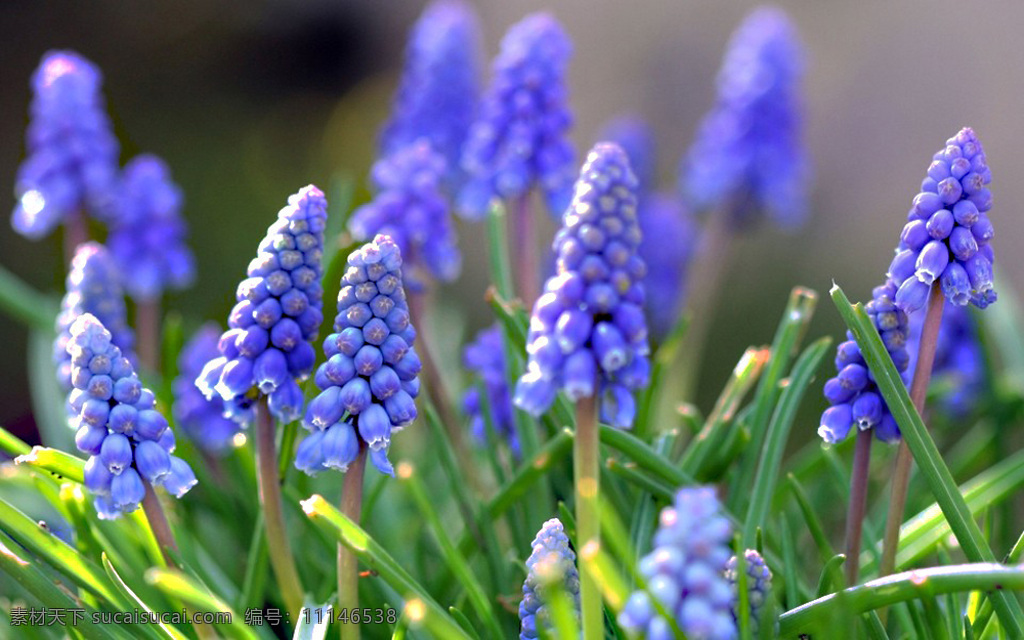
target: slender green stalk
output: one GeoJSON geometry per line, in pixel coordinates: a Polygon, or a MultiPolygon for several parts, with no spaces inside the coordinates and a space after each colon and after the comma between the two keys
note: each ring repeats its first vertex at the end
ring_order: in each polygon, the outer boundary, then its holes
{"type": "Polygon", "coordinates": [[[539,293],[539,276],[536,237],[530,205],[530,192],[522,196],[514,203],[515,211],[512,223],[514,230],[514,252],[519,296],[526,308],[530,307],[537,298],[539,293]]]}
{"type": "MultiPolygon", "coordinates": [[[[358,561],[354,554],[339,541],[337,548],[337,571],[339,615],[343,612],[350,614],[350,621],[346,624],[339,624],[341,640],[360,640],[360,624],[352,621],[351,613],[359,608],[358,581],[358,561]]],[[[361,521],[363,482],[365,474],[366,444],[360,439],[359,452],[356,458],[349,466],[345,473],[340,508],[342,513],[357,524],[361,521]]]]}
{"type": "Polygon", "coordinates": [[[856,585],[858,579],[861,542],[866,507],[871,448],[873,434],[871,430],[858,430],[850,486],[850,492],[846,526],[846,552],[845,579],[848,586],[856,585]]]}
{"type": "Polygon", "coordinates": [[[165,513],[152,485],[147,480],[143,479],[145,494],[142,504],[144,513],[162,554],[167,566],[176,569],[176,564],[173,559],[172,553],[178,553],[178,548],[165,513]]]}
{"type": "Polygon", "coordinates": [[[281,499],[281,489],[278,473],[274,423],[265,398],[261,398],[256,407],[256,446],[258,469],[257,473],[260,499],[263,509],[269,557],[286,605],[291,614],[297,616],[303,605],[303,590],[294,561],[285,525],[281,499]]]}
{"type": "MultiPolygon", "coordinates": [[[[590,544],[600,546],[599,480],[598,398],[592,395],[577,402],[576,431],[574,442],[574,462],[577,538],[579,549],[590,544]]],[[[587,571],[581,574],[581,603],[583,640],[601,640],[604,636],[601,593],[595,580],[587,571]]]]}
{"type": "MultiPolygon", "coordinates": [[[[911,385],[910,396],[917,413],[923,417],[927,391],[933,366],[945,299],[937,280],[933,285],[930,293],[919,348],[919,353],[911,385]]],[[[883,549],[879,575],[883,576],[891,574],[894,570],[900,530],[903,519],[913,459],[907,443],[904,439],[900,444],[893,473],[892,490],[883,541],[883,549]]]]}
{"type": "Polygon", "coordinates": [[[150,300],[139,301],[136,305],[136,313],[135,317],[138,340],[138,353],[141,365],[150,372],[156,372],[160,370],[160,298],[150,300]]]}

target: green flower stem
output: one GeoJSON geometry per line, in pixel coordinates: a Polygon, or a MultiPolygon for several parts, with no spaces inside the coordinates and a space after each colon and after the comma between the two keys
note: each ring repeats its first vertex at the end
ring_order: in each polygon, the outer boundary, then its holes
{"type": "Polygon", "coordinates": [[[136,330],[138,337],[138,352],[140,362],[143,368],[151,372],[158,372],[160,364],[160,298],[140,301],[136,304],[135,315],[136,330]]]}
{"type": "Polygon", "coordinates": [[[172,554],[178,554],[178,548],[165,513],[152,485],[147,480],[143,479],[145,493],[142,503],[143,511],[159,547],[167,567],[177,568],[172,554]]]}
{"type": "Polygon", "coordinates": [[[261,398],[256,407],[256,429],[255,440],[258,469],[257,474],[260,500],[263,511],[269,557],[288,611],[297,617],[303,605],[303,590],[294,561],[285,525],[281,499],[281,490],[278,473],[275,439],[274,421],[269,411],[266,398],[261,398]]]}
{"type": "Polygon", "coordinates": [[[530,203],[530,194],[528,191],[514,203],[514,218],[512,222],[514,230],[514,248],[515,264],[519,296],[525,308],[530,308],[539,295],[539,275],[536,236],[530,203]]]}
{"type": "Polygon", "coordinates": [[[780,615],[780,637],[791,638],[812,630],[818,625],[827,624],[839,613],[840,598],[849,613],[857,615],[901,602],[948,593],[965,592],[977,590],[1003,592],[1024,589],[1024,570],[1019,567],[1008,567],[994,563],[976,563],[909,571],[873,580],[859,586],[851,587],[839,593],[830,594],[780,615]]]}
{"type": "MultiPolygon", "coordinates": [[[[589,545],[600,546],[599,487],[599,469],[598,400],[595,395],[579,400],[576,410],[576,432],[574,440],[574,476],[576,508],[577,540],[579,548],[589,545]]],[[[581,576],[581,603],[583,640],[601,640],[604,636],[601,592],[591,573],[584,572],[581,576]]]]}
{"type": "MultiPolygon", "coordinates": [[[[902,440],[898,451],[893,474],[892,489],[885,529],[879,575],[884,576],[894,572],[899,540],[900,526],[903,520],[913,459],[906,441],[902,440]]],[[[929,298],[919,346],[919,354],[911,383],[910,396],[917,413],[923,416],[925,402],[933,365],[945,299],[937,280],[932,286],[929,298]]]]}
{"type": "Polygon", "coordinates": [[[846,526],[846,555],[845,574],[846,584],[851,586],[857,583],[859,571],[859,563],[863,524],[865,518],[872,437],[872,429],[858,430],[850,486],[850,493],[846,526]]]}
{"type": "MultiPolygon", "coordinates": [[[[340,506],[341,512],[358,525],[361,518],[363,487],[366,457],[366,444],[360,439],[358,455],[345,472],[340,506]]],[[[337,571],[339,611],[351,612],[359,608],[358,581],[358,562],[356,557],[346,546],[339,542],[337,548],[337,571]]],[[[346,624],[339,624],[341,640],[360,640],[360,624],[351,621],[346,624]]]]}

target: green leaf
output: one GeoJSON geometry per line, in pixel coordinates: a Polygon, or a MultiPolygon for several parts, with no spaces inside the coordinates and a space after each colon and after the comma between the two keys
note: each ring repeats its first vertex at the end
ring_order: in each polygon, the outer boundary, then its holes
{"type": "Polygon", "coordinates": [[[663,342],[659,345],[652,358],[652,368],[649,382],[641,394],[636,420],[636,434],[639,439],[646,441],[651,434],[662,430],[656,428],[652,423],[661,404],[663,395],[667,387],[663,380],[675,361],[683,344],[690,322],[689,314],[684,314],[678,318],[663,342]]]}
{"type": "Polygon", "coordinates": [[[69,427],[65,411],[66,395],[60,388],[56,378],[56,370],[53,361],[53,346],[55,338],[51,317],[50,328],[30,331],[28,338],[28,355],[27,366],[32,413],[38,427],[43,444],[61,450],[75,450],[74,437],[74,430],[69,427]]]}
{"type": "Polygon", "coordinates": [[[488,252],[490,272],[490,279],[496,288],[497,293],[505,300],[510,300],[514,294],[511,266],[505,239],[509,237],[507,230],[507,219],[505,207],[499,199],[495,199],[487,217],[487,224],[488,252]]]}
{"type": "Polygon", "coordinates": [[[839,569],[846,559],[845,555],[841,554],[837,554],[826,562],[820,575],[816,594],[818,599],[842,586],[842,579],[839,573],[839,569]]]}
{"type": "MultiPolygon", "coordinates": [[[[910,571],[875,580],[845,590],[841,593],[850,612],[857,615],[901,602],[953,592],[966,592],[976,590],[995,592],[1004,592],[1024,589],[1024,569],[1017,567],[1008,567],[993,563],[975,563],[910,571]]],[[[780,636],[785,637],[794,637],[813,627],[816,623],[830,621],[838,612],[838,594],[830,594],[780,615],[780,636]]]]}
{"type": "Polygon", "coordinates": [[[215,621],[211,623],[231,637],[254,640],[258,637],[255,632],[243,623],[243,618],[233,611],[229,605],[205,589],[189,576],[173,569],[151,568],[143,575],[146,581],[174,600],[180,601],[202,612],[226,615],[226,622],[215,621]]]}
{"type": "Polygon", "coordinates": [[[406,599],[404,615],[408,616],[413,624],[425,624],[429,629],[441,632],[437,637],[469,639],[469,637],[450,616],[408,572],[388,554],[386,550],[354,522],[319,495],[315,494],[300,503],[307,517],[324,525],[333,537],[350,549],[362,562],[374,570],[406,599]]]}
{"type": "Polygon", "coordinates": [[[742,540],[744,548],[752,548],[757,527],[765,527],[789,434],[799,406],[815,372],[819,367],[831,344],[831,339],[823,337],[808,347],[795,364],[789,381],[782,393],[769,425],[765,446],[755,445],[754,452],[761,451],[761,455],[752,487],[740,485],[742,493],[753,491],[743,529],[742,540]]]}
{"type": "Polygon", "coordinates": [[[730,487],[727,504],[734,512],[741,512],[747,500],[751,487],[758,488],[757,480],[753,480],[758,464],[757,453],[762,451],[767,438],[766,430],[770,429],[769,419],[780,395],[780,384],[792,358],[812,319],[819,295],[813,290],[796,286],[792,291],[772,343],[769,361],[765,371],[759,382],[754,397],[754,408],[750,423],[751,442],[741,460],[730,487]]]}
{"type": "MultiPolygon", "coordinates": [[[[966,557],[973,562],[991,562],[995,560],[994,554],[987,544],[954,480],[910,399],[908,392],[879,335],[861,305],[852,306],[839,286],[833,285],[831,296],[844,321],[853,333],[865,359],[891,412],[896,420],[905,441],[944,514],[966,557]]],[[[1014,637],[1024,636],[1024,629],[1021,625],[1024,614],[1018,601],[1009,594],[999,591],[992,595],[994,606],[1005,631],[1014,637]]]]}
{"type": "Polygon", "coordinates": [[[13,434],[0,426],[0,450],[11,456],[17,456],[26,454],[32,449],[29,445],[13,434]]]}
{"type": "Polygon", "coordinates": [[[329,602],[318,606],[307,600],[301,612],[291,640],[324,640],[330,624],[332,606],[329,602]]]}
{"type": "Polygon", "coordinates": [[[0,265],[0,308],[11,316],[31,328],[52,331],[59,306],[53,298],[37,291],[5,268],[0,265]]]}
{"type": "Polygon", "coordinates": [[[691,476],[677,467],[665,457],[659,454],[648,445],[628,432],[605,425],[600,425],[599,434],[602,443],[619,451],[638,466],[653,473],[674,487],[696,484],[696,480],[691,476]]]}
{"type": "Polygon", "coordinates": [[[80,484],[84,484],[84,460],[59,450],[36,445],[27,453],[19,456],[14,460],[15,464],[24,464],[53,474],[58,480],[64,478],[80,484]]]}
{"type": "Polygon", "coordinates": [[[828,540],[818,516],[807,497],[806,493],[801,484],[791,472],[787,477],[789,486],[807,525],[808,530],[816,544],[821,562],[826,562],[836,555],[834,550],[828,540]]]}
{"type": "Polygon", "coordinates": [[[479,640],[479,635],[465,615],[459,609],[454,606],[449,606],[448,610],[452,617],[467,634],[474,640],[479,640]]]}
{"type": "MultiPolygon", "coordinates": [[[[117,587],[124,596],[133,602],[135,606],[141,610],[150,613],[154,612],[143,600],[136,595],[120,576],[105,553],[102,553],[101,560],[105,570],[112,583],[117,587]]],[[[163,633],[154,634],[158,637],[165,638],[169,638],[173,640],[187,640],[187,637],[175,628],[161,621],[155,628],[163,633]]],[[[145,625],[148,633],[152,633],[151,625],[145,625]]]]}

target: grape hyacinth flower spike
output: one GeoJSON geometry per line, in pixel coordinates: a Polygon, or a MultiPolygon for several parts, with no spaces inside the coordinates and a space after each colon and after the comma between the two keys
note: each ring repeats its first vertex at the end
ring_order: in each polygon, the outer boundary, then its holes
{"type": "Polygon", "coordinates": [[[303,604],[303,590],[286,533],[277,460],[274,419],[288,423],[302,416],[304,398],[298,383],[310,376],[316,359],[312,341],[316,339],[322,319],[322,258],[328,205],[322,191],[311,184],[290,197],[260,243],[257,255],[248,265],[248,277],[237,286],[236,303],[228,318],[229,329],[221,335],[218,347],[220,355],[207,363],[196,379],[196,387],[209,399],[219,396],[224,403],[225,415],[246,426],[256,419],[255,447],[257,452],[259,494],[262,503],[270,560],[288,610],[297,616],[303,604]]]}
{"type": "Polygon", "coordinates": [[[604,127],[599,139],[619,144],[627,154],[638,181],[638,219],[642,236],[639,253],[647,266],[647,274],[644,280],[646,295],[646,311],[652,336],[664,339],[678,320],[686,294],[686,282],[689,266],[696,252],[698,239],[697,228],[681,198],[675,193],[655,191],[656,163],[653,132],[647,123],[635,116],[621,116],[614,119],[604,127]]]}
{"type": "Polygon", "coordinates": [[[795,27],[783,10],[764,6],[751,13],[733,35],[717,80],[718,92],[715,105],[700,124],[694,143],[682,161],[681,184],[697,210],[726,209],[733,227],[749,226],[761,214],[766,214],[783,227],[797,226],[806,216],[810,164],[803,138],[804,121],[801,82],[804,69],[803,52],[795,27]]]}
{"type": "MultiPolygon", "coordinates": [[[[581,546],[600,539],[599,519],[598,410],[606,422],[618,427],[630,427],[636,412],[632,392],[647,384],[649,376],[647,333],[643,311],[645,266],[637,251],[641,238],[636,216],[636,181],[624,151],[614,143],[595,145],[582,169],[572,202],[554,239],[558,273],[547,281],[544,294],[534,304],[527,340],[528,366],[516,387],[513,401],[521,409],[537,417],[549,407],[560,389],[577,405],[574,464],[578,540],[581,546]]],[[[586,639],[599,637],[602,627],[600,590],[594,580],[584,575],[581,592],[582,626],[586,639]]]]}
{"type": "Polygon", "coordinates": [[[95,316],[87,313],[78,317],[71,327],[67,350],[71,359],[74,388],[69,396],[69,403],[77,413],[76,446],[90,456],[84,468],[85,486],[95,496],[94,505],[100,519],[113,519],[136,510],[141,502],[158,541],[167,556],[167,549],[177,549],[152,486],[161,486],[179,499],[196,484],[196,477],[187,462],[173,455],[175,439],[166,419],[154,408],[155,395],[141,384],[130,362],[113,342],[111,334],[95,316]]]}
{"type": "Polygon", "coordinates": [[[653,550],[640,561],[639,569],[647,584],[647,590],[634,592],[627,601],[618,618],[620,626],[628,632],[649,638],[673,638],[671,623],[660,615],[652,597],[689,638],[704,640],[731,640],[738,637],[738,629],[733,615],[734,591],[726,574],[727,564],[732,554],[729,543],[732,530],[712,487],[683,488],[676,494],[673,505],[661,510],[659,526],[653,540],[653,550]]]}
{"type": "Polygon", "coordinates": [[[982,145],[971,128],[964,128],[947,141],[945,148],[935,153],[919,192],[914,199],[888,274],[897,285],[896,304],[909,314],[924,306],[931,286],[936,282],[947,300],[957,306],[973,305],[983,309],[996,300],[993,282],[994,253],[990,243],[995,233],[988,214],[993,203],[989,187],[991,173],[982,145]]]}
{"type": "Polygon", "coordinates": [[[544,523],[532,543],[532,551],[526,562],[527,576],[522,587],[523,597],[519,606],[519,616],[521,623],[520,640],[534,640],[539,637],[538,628],[544,628],[553,633],[546,604],[551,589],[561,589],[574,605],[575,613],[579,614],[579,574],[575,564],[576,556],[569,547],[569,542],[560,519],[554,518],[544,523]]]}
{"type": "Polygon", "coordinates": [[[12,216],[12,225],[18,233],[35,240],[47,235],[62,221],[68,226],[65,246],[69,254],[79,244],[88,240],[83,215],[90,213],[101,219],[109,218],[117,184],[119,146],[113,134],[100,89],[103,76],[94,64],[73,51],[51,51],[46,53],[32,78],[33,100],[30,108],[31,122],[27,132],[27,157],[18,172],[15,191],[18,202],[12,216]]]}
{"type": "Polygon", "coordinates": [[[322,319],[322,260],[327,203],[323,193],[311,184],[291,196],[260,244],[257,256],[250,262],[246,278],[238,285],[235,305],[228,318],[229,329],[222,334],[218,348],[220,356],[209,361],[196,379],[196,385],[207,398],[220,397],[225,404],[225,414],[246,426],[253,421],[252,407],[257,398],[267,397],[270,412],[281,422],[291,422],[302,415],[303,396],[298,384],[312,373],[316,354],[311,342],[316,339],[322,319]]]}
{"type": "Polygon", "coordinates": [[[433,150],[444,159],[446,181],[450,186],[460,181],[459,163],[464,140],[473,118],[479,94],[481,42],[479,21],[473,6],[462,0],[434,0],[425,10],[413,28],[406,48],[404,68],[390,118],[382,130],[380,141],[380,157],[387,157],[422,139],[427,140],[433,150]]]}
{"type": "Polygon", "coordinates": [[[463,349],[463,366],[481,379],[489,415],[484,415],[484,405],[479,388],[471,387],[465,392],[462,399],[463,410],[470,419],[470,431],[481,446],[488,446],[487,425],[489,421],[499,439],[505,440],[516,459],[520,454],[520,446],[515,429],[511,396],[507,380],[507,370],[500,325],[494,325],[477,334],[473,342],[463,349]]]}
{"type": "Polygon", "coordinates": [[[241,427],[238,423],[224,416],[224,401],[218,394],[208,399],[196,388],[195,380],[207,362],[219,356],[218,346],[221,330],[215,322],[204,324],[184,346],[178,358],[179,375],[173,382],[174,401],[172,410],[176,425],[203,451],[212,454],[223,454],[233,446],[234,439],[241,427]]]}
{"type": "Polygon", "coordinates": [[[373,167],[372,178],[376,191],[373,200],[357,209],[348,222],[349,231],[357,241],[369,241],[378,234],[388,235],[399,246],[406,268],[406,284],[412,289],[423,289],[429,276],[443,282],[450,282],[457,278],[461,269],[461,259],[447,200],[442,190],[445,171],[445,158],[434,152],[427,139],[419,139],[378,160],[373,167]]]}
{"type": "Polygon", "coordinates": [[[417,414],[414,398],[418,395],[420,362],[414,347],[416,333],[411,323],[402,280],[402,257],[397,243],[390,236],[378,235],[375,239],[350,254],[339,297],[333,333],[325,338],[323,347],[327,361],[318,368],[314,379],[321,393],[309,403],[303,424],[311,433],[298,447],[294,466],[311,475],[330,468],[344,472],[364,448],[369,449],[369,458],[381,473],[395,475],[387,454],[391,435],[413,421],[417,414]]]}
{"type": "Polygon", "coordinates": [[[66,290],[56,322],[57,337],[54,344],[53,356],[57,371],[57,379],[63,391],[70,392],[73,387],[72,363],[66,347],[71,339],[71,327],[77,318],[88,313],[96,317],[111,334],[113,342],[134,367],[135,361],[134,349],[135,339],[134,333],[127,323],[125,304],[118,271],[110,254],[104,246],[95,242],[88,242],[77,247],[66,281],[66,290]]]}
{"type": "MultiPolygon", "coordinates": [[[[754,637],[759,637],[759,629],[762,616],[765,610],[765,605],[771,596],[771,584],[772,574],[764,559],[756,550],[748,549],[744,553],[744,565],[747,576],[746,585],[749,610],[750,629],[754,637]]],[[[725,576],[733,591],[733,617],[738,627],[740,618],[738,609],[740,601],[739,592],[738,558],[734,555],[729,560],[726,566],[725,576]]]]}

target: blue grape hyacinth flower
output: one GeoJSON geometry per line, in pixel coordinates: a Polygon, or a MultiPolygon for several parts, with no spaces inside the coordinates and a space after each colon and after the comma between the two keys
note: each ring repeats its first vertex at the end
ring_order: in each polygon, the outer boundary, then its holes
{"type": "Polygon", "coordinates": [[[647,266],[647,274],[644,280],[646,295],[646,311],[653,336],[661,338],[666,336],[678,319],[686,293],[686,275],[698,244],[697,228],[681,198],[675,193],[655,192],[656,163],[653,131],[646,122],[636,116],[621,116],[606,124],[599,139],[619,144],[626,153],[638,181],[638,216],[642,237],[639,252],[647,266]]]}
{"type": "Polygon", "coordinates": [[[432,148],[444,158],[449,183],[458,176],[461,150],[474,115],[479,94],[481,43],[479,20],[472,5],[461,0],[436,0],[427,7],[411,32],[406,51],[404,67],[391,115],[381,134],[380,151],[382,157],[388,156],[421,139],[428,140],[432,148]]]}
{"type": "Polygon", "coordinates": [[[546,281],[544,292],[534,305],[527,340],[528,366],[515,389],[514,402],[518,407],[537,417],[546,410],[560,389],[573,401],[600,393],[602,420],[622,428],[631,426],[636,411],[632,393],[647,384],[649,376],[647,329],[643,311],[645,264],[637,252],[642,237],[637,219],[636,181],[624,151],[613,143],[595,145],[582,169],[571,204],[554,239],[557,273],[546,281]]]}
{"type": "Polygon", "coordinates": [[[387,454],[391,435],[412,422],[418,413],[415,402],[420,386],[418,376],[421,364],[414,348],[416,332],[412,325],[402,281],[402,258],[398,245],[389,236],[379,236],[350,254],[339,295],[333,333],[325,338],[323,346],[327,360],[318,368],[314,380],[321,393],[309,403],[303,424],[311,433],[297,447],[295,466],[309,475],[331,468],[344,472],[363,446],[368,447],[370,460],[381,473],[395,476],[387,454]]]}
{"type": "Polygon", "coordinates": [[[111,332],[113,342],[134,366],[135,360],[134,348],[135,336],[127,321],[125,303],[118,270],[110,254],[104,246],[95,242],[89,242],[78,246],[66,279],[66,293],[62,300],[61,309],[55,321],[57,337],[54,344],[53,358],[57,369],[57,379],[63,391],[70,392],[73,386],[71,360],[67,352],[67,346],[71,336],[70,328],[77,318],[88,313],[96,317],[111,332]]]}
{"type": "MultiPolygon", "coordinates": [[[[744,553],[744,564],[747,577],[746,585],[748,597],[750,629],[754,636],[758,636],[761,618],[765,604],[771,596],[771,584],[772,574],[764,559],[756,550],[748,549],[744,553]]],[[[732,588],[734,600],[733,615],[738,627],[740,615],[738,610],[739,602],[739,586],[738,559],[735,555],[729,559],[726,567],[725,576],[732,588]]]]}
{"type": "Polygon", "coordinates": [[[725,574],[732,552],[730,548],[731,527],[712,488],[708,487],[682,488],[676,495],[673,505],[661,510],[659,526],[653,540],[653,550],[640,561],[639,569],[647,584],[647,590],[634,592],[627,601],[618,618],[620,626],[628,632],[652,639],[673,638],[669,623],[659,615],[650,598],[656,598],[687,636],[696,640],[731,640],[738,637],[738,630],[733,614],[734,592],[725,574]]]}
{"type": "Polygon", "coordinates": [[[695,141],[682,163],[681,180],[684,191],[699,211],[727,207],[733,227],[744,227],[754,222],[764,213],[783,227],[795,227],[806,218],[810,164],[803,138],[804,121],[801,82],[804,69],[803,50],[794,25],[782,10],[763,6],[751,13],[733,35],[717,80],[718,92],[715,104],[699,126],[695,141]]]}
{"type": "Polygon", "coordinates": [[[443,193],[445,159],[433,151],[426,139],[420,139],[377,161],[372,169],[372,178],[376,191],[373,200],[357,209],[348,222],[349,231],[357,241],[368,242],[378,234],[388,235],[398,244],[406,269],[406,284],[412,289],[422,289],[429,275],[445,283],[457,278],[461,269],[461,258],[447,200],[443,193]]]}
{"type": "Polygon", "coordinates": [[[315,352],[311,343],[316,339],[322,319],[322,259],[328,203],[321,190],[310,184],[290,197],[260,244],[257,256],[249,264],[246,278],[238,285],[235,305],[228,318],[229,329],[221,335],[218,348],[220,356],[209,361],[196,379],[196,387],[208,398],[219,396],[225,403],[225,414],[245,426],[252,422],[252,406],[261,395],[267,396],[270,413],[282,422],[290,422],[301,416],[304,400],[298,383],[310,376],[315,362],[315,352]]]}
{"type": "Polygon", "coordinates": [[[546,604],[546,590],[560,587],[575,606],[575,611],[579,616],[580,578],[575,564],[576,556],[569,547],[569,540],[559,519],[553,518],[544,523],[532,543],[532,551],[526,562],[527,576],[522,587],[523,597],[519,606],[519,616],[521,623],[520,640],[536,640],[539,636],[539,628],[548,629],[549,635],[553,632],[546,604]]]}
{"type": "MultiPolygon", "coordinates": [[[[945,381],[949,383],[950,392],[939,400],[938,405],[952,418],[964,418],[976,408],[985,386],[984,357],[976,323],[971,317],[967,307],[957,306],[946,300],[937,342],[932,372],[932,381],[945,381]]],[[[911,318],[908,344],[909,360],[908,371],[913,371],[916,364],[924,318],[923,314],[917,314],[911,318]]]]}
{"type": "Polygon", "coordinates": [[[924,306],[931,287],[937,280],[947,300],[957,306],[972,304],[983,309],[997,299],[993,284],[994,253],[990,243],[995,233],[987,214],[992,205],[992,196],[987,186],[992,178],[982,146],[972,128],[963,128],[936,153],[908,214],[908,221],[902,230],[896,256],[889,267],[889,276],[898,286],[895,303],[909,314],[924,306]]]}
{"type": "Polygon", "coordinates": [[[159,297],[165,289],[181,289],[190,285],[195,277],[194,257],[185,243],[187,228],[180,212],[182,205],[182,192],[171,179],[168,167],[161,159],[153,155],[145,154],[136,157],[125,166],[122,176],[115,217],[112,222],[108,246],[120,270],[125,289],[135,300],[152,300],[159,297]]]}
{"type": "Polygon", "coordinates": [[[520,449],[514,423],[513,408],[509,386],[507,380],[507,371],[501,329],[499,325],[494,325],[489,328],[479,332],[474,340],[463,349],[463,365],[482,381],[489,414],[485,418],[484,409],[479,388],[471,387],[464,393],[462,401],[464,411],[470,418],[470,430],[475,439],[483,446],[487,446],[487,420],[489,419],[497,437],[506,441],[515,458],[519,457],[520,449]]]}
{"type": "Polygon", "coordinates": [[[112,340],[112,335],[94,315],[87,313],[78,317],[71,326],[67,350],[71,362],[74,387],[69,396],[69,403],[76,413],[76,447],[90,456],[84,467],[85,487],[94,494],[94,505],[100,519],[113,519],[135,510],[144,499],[148,485],[164,487],[170,494],[180,498],[196,484],[196,478],[188,463],[174,455],[175,438],[164,416],[154,408],[155,397],[152,391],[143,387],[130,362],[112,340]]]}
{"type": "Polygon", "coordinates": [[[202,450],[214,454],[224,453],[233,446],[233,439],[240,431],[240,424],[224,416],[224,401],[218,394],[208,399],[196,387],[195,382],[206,363],[220,356],[218,345],[222,330],[213,322],[203,325],[185,345],[178,358],[179,376],[174,380],[172,389],[174,397],[172,410],[176,425],[202,450]]]}
{"type": "MultiPolygon", "coordinates": [[[[889,443],[899,442],[900,431],[873,377],[851,332],[847,332],[847,340],[838,345],[835,361],[837,375],[825,383],[824,394],[831,406],[822,413],[818,434],[826,444],[835,444],[845,439],[854,425],[861,431],[871,429],[879,440],[889,443]]],[[[896,284],[889,279],[885,284],[874,289],[872,300],[865,305],[865,310],[869,315],[898,371],[902,374],[907,371],[910,358],[907,347],[909,332],[908,315],[895,304],[896,284]]]]}
{"type": "Polygon", "coordinates": [[[573,119],[567,103],[566,73],[572,47],[567,35],[557,20],[547,12],[530,15],[511,27],[503,39],[500,52],[493,65],[491,83],[485,93],[463,149],[462,164],[467,180],[460,192],[457,210],[468,219],[477,220],[485,216],[493,198],[516,200],[526,196],[534,185],[538,185],[545,195],[549,211],[554,216],[559,216],[569,202],[574,175],[574,151],[567,134],[573,119]]]}
{"type": "Polygon", "coordinates": [[[109,216],[117,185],[119,147],[106,112],[101,89],[102,75],[94,64],[73,51],[51,51],[45,54],[31,81],[33,98],[30,109],[31,121],[27,131],[27,157],[19,169],[15,190],[18,203],[13,212],[12,225],[17,232],[31,239],[41,239],[70,216],[90,213],[103,220],[109,216]]]}

